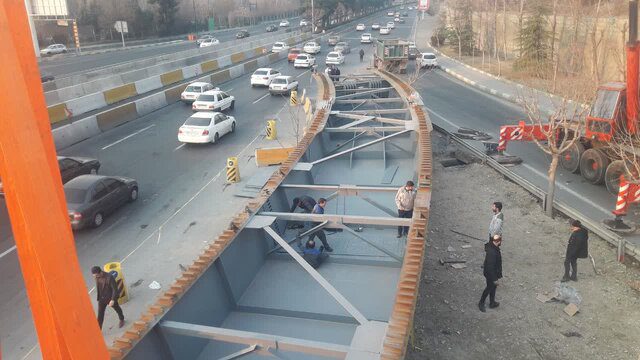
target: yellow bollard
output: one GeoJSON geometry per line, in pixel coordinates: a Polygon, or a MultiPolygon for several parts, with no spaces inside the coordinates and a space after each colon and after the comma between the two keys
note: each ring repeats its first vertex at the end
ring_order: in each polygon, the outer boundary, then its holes
{"type": "Polygon", "coordinates": [[[302,95],[300,97],[300,104],[303,104],[305,101],[306,93],[306,89],[303,89],[302,95]]]}
{"type": "Polygon", "coordinates": [[[295,90],[291,90],[290,95],[290,106],[296,106],[298,102],[297,101],[297,91],[295,90]]]}
{"type": "Polygon", "coordinates": [[[265,137],[269,140],[276,140],[277,136],[276,121],[274,120],[269,120],[267,121],[266,132],[267,136],[265,137]]]}
{"type": "Polygon", "coordinates": [[[311,104],[310,100],[308,97],[305,99],[304,106],[304,110],[307,115],[310,112],[311,104]]]}
{"type": "Polygon", "coordinates": [[[227,160],[227,169],[226,167],[227,181],[229,183],[235,183],[240,181],[240,176],[238,164],[238,159],[235,157],[229,157],[227,160]]]}
{"type": "Polygon", "coordinates": [[[118,303],[122,304],[128,301],[128,291],[125,282],[121,267],[121,263],[117,262],[111,262],[103,265],[103,270],[108,273],[116,279],[116,282],[119,293],[118,303]]]}

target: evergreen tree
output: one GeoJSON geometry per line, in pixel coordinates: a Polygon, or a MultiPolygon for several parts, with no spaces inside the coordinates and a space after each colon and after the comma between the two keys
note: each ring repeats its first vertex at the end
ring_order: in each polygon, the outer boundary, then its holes
{"type": "Polygon", "coordinates": [[[159,31],[161,35],[167,35],[171,33],[174,29],[175,20],[178,9],[179,4],[179,0],[148,0],[148,4],[157,5],[158,25],[159,31]]]}
{"type": "Polygon", "coordinates": [[[514,64],[515,69],[532,71],[536,76],[541,77],[545,76],[548,72],[551,62],[551,46],[550,44],[552,35],[549,26],[548,18],[549,10],[544,2],[542,1],[534,4],[524,22],[521,30],[518,35],[519,57],[514,64]]]}

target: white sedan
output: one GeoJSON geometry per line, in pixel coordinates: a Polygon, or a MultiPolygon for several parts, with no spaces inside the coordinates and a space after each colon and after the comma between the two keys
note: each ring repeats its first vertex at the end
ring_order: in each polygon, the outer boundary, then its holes
{"type": "Polygon", "coordinates": [[[293,90],[298,90],[298,82],[295,77],[289,76],[279,76],[272,81],[269,87],[269,91],[271,95],[282,94],[289,94],[293,90]]]}
{"type": "Polygon", "coordinates": [[[388,28],[393,29],[395,28],[395,23],[393,22],[388,22],[387,25],[388,28]]]}
{"type": "Polygon", "coordinates": [[[381,27],[379,31],[380,34],[382,35],[386,35],[390,34],[390,29],[387,27],[381,27]]]}
{"type": "Polygon", "coordinates": [[[356,30],[359,31],[364,31],[366,28],[365,24],[361,24],[363,23],[359,24],[356,26],[356,30]]]}
{"type": "Polygon", "coordinates": [[[53,44],[48,46],[44,49],[40,50],[40,54],[43,55],[52,55],[56,54],[65,53],[67,52],[67,49],[65,45],[61,44],[53,44]]]}
{"type": "Polygon", "coordinates": [[[287,20],[282,20],[279,24],[280,27],[289,27],[290,25],[289,21],[287,20]]]}
{"type": "Polygon", "coordinates": [[[310,68],[314,65],[315,65],[316,61],[315,57],[313,55],[305,54],[299,54],[296,58],[294,62],[294,68],[310,68]]]}
{"type": "Polygon", "coordinates": [[[345,56],[340,52],[333,51],[333,52],[328,53],[325,62],[326,65],[330,65],[332,64],[336,65],[343,64],[345,61],[345,56]]]}
{"type": "Polygon", "coordinates": [[[361,35],[360,43],[371,43],[372,41],[372,37],[370,33],[365,33],[361,35]]]}
{"type": "Polygon", "coordinates": [[[274,53],[278,53],[284,51],[288,51],[289,47],[286,43],[282,42],[275,42],[272,46],[271,52],[274,53]]]}
{"type": "Polygon", "coordinates": [[[310,24],[310,22],[308,20],[304,19],[302,19],[299,24],[299,26],[309,26],[310,24]]]}
{"type": "Polygon", "coordinates": [[[320,52],[321,51],[321,47],[318,43],[311,41],[313,42],[308,42],[304,45],[303,50],[305,52],[308,54],[316,54],[320,52]]]}
{"type": "Polygon", "coordinates": [[[234,96],[230,95],[220,90],[212,90],[204,93],[198,96],[197,100],[192,104],[192,110],[197,111],[222,111],[228,109],[232,110],[234,108],[235,100],[234,96]]]}
{"type": "Polygon", "coordinates": [[[178,129],[178,141],[185,143],[214,143],[218,141],[220,137],[235,131],[236,123],[235,118],[218,112],[197,112],[187,119],[185,123],[178,129]]]}
{"type": "Polygon", "coordinates": [[[251,86],[253,87],[257,85],[269,86],[272,80],[278,76],[281,75],[279,71],[271,68],[258,68],[252,75],[250,79],[251,86]]]}
{"type": "Polygon", "coordinates": [[[181,94],[181,101],[188,103],[192,103],[196,100],[199,95],[207,91],[218,89],[214,87],[211,83],[203,82],[194,82],[189,84],[181,94]]]}
{"type": "Polygon", "coordinates": [[[375,23],[371,25],[371,29],[374,30],[379,30],[380,28],[380,24],[376,23],[375,23]]]}
{"type": "Polygon", "coordinates": [[[201,48],[208,47],[219,44],[219,40],[214,38],[208,38],[201,41],[199,47],[201,48]]]}

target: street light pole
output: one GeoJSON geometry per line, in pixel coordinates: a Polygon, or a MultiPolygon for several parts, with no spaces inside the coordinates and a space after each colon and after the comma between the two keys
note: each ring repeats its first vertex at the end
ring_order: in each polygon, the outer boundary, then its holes
{"type": "Polygon", "coordinates": [[[193,19],[194,27],[194,35],[198,34],[197,33],[196,16],[196,11],[195,0],[193,0],[193,5],[194,21],[193,19]]]}
{"type": "Polygon", "coordinates": [[[314,33],[315,29],[315,23],[314,4],[314,0],[311,0],[311,14],[312,30],[312,34],[314,33]]]}

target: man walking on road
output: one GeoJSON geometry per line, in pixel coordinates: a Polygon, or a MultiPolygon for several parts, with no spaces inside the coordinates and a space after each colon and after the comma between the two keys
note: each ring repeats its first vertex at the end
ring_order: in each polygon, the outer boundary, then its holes
{"type": "Polygon", "coordinates": [[[588,231],[582,227],[580,220],[570,220],[571,232],[566,251],[564,266],[565,270],[564,275],[561,281],[566,282],[570,280],[577,281],[577,258],[588,258],[588,231]],[[570,276],[570,266],[572,271],[570,276]]]}
{"type": "Polygon", "coordinates": [[[494,202],[492,205],[492,210],[494,214],[491,220],[489,227],[489,241],[492,241],[494,235],[500,235],[502,238],[503,224],[504,220],[504,216],[502,212],[502,207],[503,207],[501,202],[494,202]]]}
{"type": "Polygon", "coordinates": [[[502,263],[500,247],[502,240],[501,235],[494,235],[493,240],[485,244],[485,252],[486,252],[483,269],[483,274],[486,280],[486,287],[483,292],[478,306],[481,312],[486,312],[485,302],[488,295],[490,299],[489,308],[496,308],[500,305],[495,300],[495,295],[498,284],[498,280],[502,277],[502,263]]]}
{"type": "MultiPolygon", "coordinates": [[[[333,252],[333,249],[329,245],[326,239],[326,235],[322,229],[320,229],[309,235],[308,242],[313,242],[316,236],[319,238],[323,245],[325,250],[328,252],[333,252]]],[[[319,198],[317,203],[314,207],[312,214],[324,214],[324,209],[326,205],[326,199],[322,198],[319,198]]],[[[316,226],[321,223],[316,223],[311,226],[316,226]]]]}
{"type": "MultiPolygon", "coordinates": [[[[405,185],[398,190],[396,194],[395,199],[396,206],[398,210],[398,218],[412,218],[413,214],[414,201],[415,199],[414,184],[410,179],[405,185]]],[[[399,238],[404,235],[408,235],[409,227],[407,226],[398,226],[398,233],[397,237],[399,238]]]]}
{"type": "Polygon", "coordinates": [[[365,54],[364,49],[361,48],[359,52],[360,60],[360,62],[363,62],[363,59],[365,54]]]}
{"type": "Polygon", "coordinates": [[[102,329],[105,311],[107,306],[109,306],[113,308],[117,314],[119,319],[119,328],[123,327],[125,322],[123,312],[118,303],[119,293],[115,279],[111,274],[105,272],[98,266],[94,266],[91,270],[96,282],[96,287],[98,306],[98,315],[97,319],[100,327],[102,329]]]}

